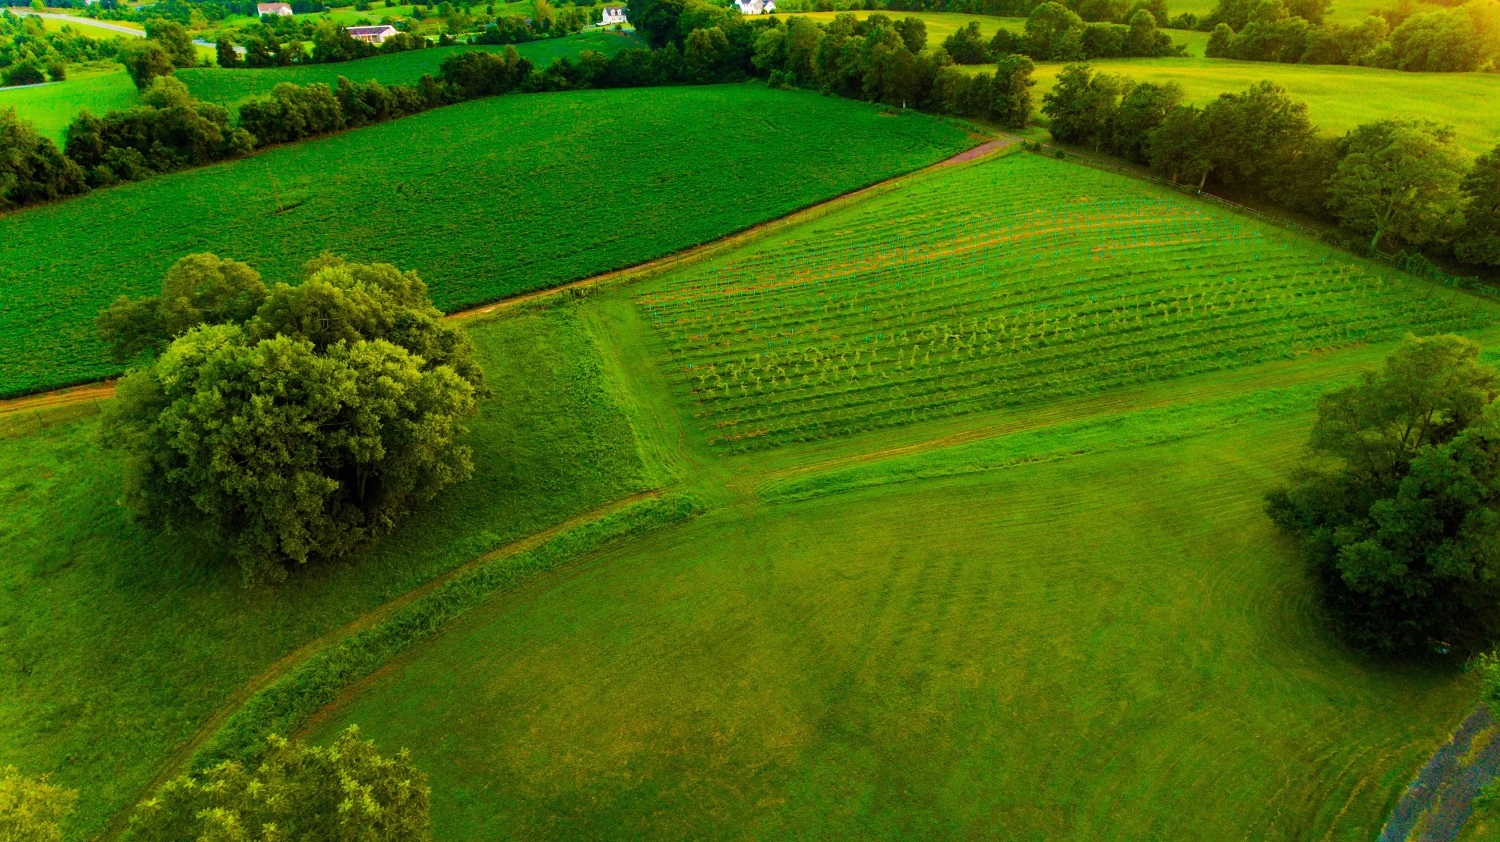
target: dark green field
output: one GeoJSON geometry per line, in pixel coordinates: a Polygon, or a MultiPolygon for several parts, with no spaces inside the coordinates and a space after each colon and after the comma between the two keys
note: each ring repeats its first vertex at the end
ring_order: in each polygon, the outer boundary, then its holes
{"type": "Polygon", "coordinates": [[[0,397],[99,378],[118,370],[93,336],[92,319],[117,295],[155,292],[165,269],[183,254],[206,251],[248,262],[272,280],[293,280],[301,263],[324,250],[416,269],[430,285],[437,306],[451,311],[650,260],[944,158],[974,143],[960,129],[922,116],[890,118],[872,106],[814,94],[742,85],[510,96],[449,107],[390,123],[273,150],[239,161],[126,185],[5,216],[6,237],[0,238],[0,397]]]}

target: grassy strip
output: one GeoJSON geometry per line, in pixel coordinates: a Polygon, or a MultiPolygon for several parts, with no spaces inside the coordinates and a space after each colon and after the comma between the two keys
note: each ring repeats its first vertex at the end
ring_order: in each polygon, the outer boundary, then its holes
{"type": "Polygon", "coordinates": [[[296,731],[318,710],[334,701],[342,690],[372,672],[408,648],[427,639],[449,621],[503,591],[510,590],[541,574],[619,539],[641,535],[692,516],[701,509],[695,498],[681,494],[648,499],[563,533],[535,549],[476,567],[410,604],[375,627],[358,633],[313,657],[280,680],[256,694],[195,754],[192,765],[196,770],[224,760],[252,761],[270,733],[288,734],[296,731]]]}
{"type": "Polygon", "coordinates": [[[1091,454],[1099,454],[1179,441],[1247,422],[1267,420],[1312,410],[1318,395],[1332,386],[1328,382],[1259,391],[1210,401],[1140,410],[1122,415],[1105,415],[981,441],[769,483],[761,489],[761,497],[769,502],[786,502],[816,498],[844,492],[923,479],[958,476],[1091,454]]]}

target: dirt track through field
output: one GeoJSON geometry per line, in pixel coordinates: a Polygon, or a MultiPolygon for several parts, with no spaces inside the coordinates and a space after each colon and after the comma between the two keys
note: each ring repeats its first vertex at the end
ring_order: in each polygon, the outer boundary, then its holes
{"type": "Polygon", "coordinates": [[[466,572],[493,561],[535,549],[563,532],[602,518],[643,500],[659,496],[659,489],[629,495],[492,550],[442,574],[411,590],[308,642],[284,656],[232,693],[190,737],[175,749],[166,762],[129,808],[117,814],[97,839],[116,840],[126,828],[130,816],[139,804],[149,797],[166,781],[186,771],[193,756],[256,692],[270,685],[325,649],[374,626],[398,610],[466,572]]]}
{"type": "MultiPolygon", "coordinates": [[[[447,315],[448,320],[461,321],[488,316],[525,304],[575,292],[650,277],[665,271],[702,260],[785,228],[816,219],[855,201],[889,190],[915,177],[943,167],[975,161],[1009,148],[1020,142],[1018,137],[1003,136],[999,139],[984,143],[942,161],[821,202],[789,215],[762,223],[705,244],[652,261],[586,278],[559,286],[519,295],[447,315]]],[[[100,383],[86,384],[0,401],[0,419],[20,413],[41,411],[84,402],[111,398],[114,393],[114,380],[106,380],[100,383]]]]}

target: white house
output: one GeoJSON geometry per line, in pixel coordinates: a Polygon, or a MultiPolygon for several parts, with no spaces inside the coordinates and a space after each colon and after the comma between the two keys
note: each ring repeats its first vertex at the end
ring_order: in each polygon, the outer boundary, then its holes
{"type": "Polygon", "coordinates": [[[387,38],[397,33],[397,29],[393,26],[385,24],[377,25],[352,26],[346,27],[346,31],[352,38],[380,46],[387,38]]]}
{"type": "Polygon", "coordinates": [[[283,2],[273,2],[269,3],[257,3],[257,11],[259,16],[277,15],[278,16],[293,16],[293,11],[289,3],[283,2]]]}
{"type": "Polygon", "coordinates": [[[775,12],[775,4],[774,0],[735,0],[735,4],[741,13],[747,15],[769,14],[775,12]]]}
{"type": "Polygon", "coordinates": [[[602,19],[600,25],[605,26],[627,23],[626,12],[626,7],[611,6],[607,6],[603,8],[602,19]]]}

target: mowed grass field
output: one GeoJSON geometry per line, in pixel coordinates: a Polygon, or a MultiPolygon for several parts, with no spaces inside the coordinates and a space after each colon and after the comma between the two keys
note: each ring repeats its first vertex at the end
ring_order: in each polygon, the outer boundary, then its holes
{"type": "Polygon", "coordinates": [[[463,104],[361,130],[268,151],[244,160],[154,179],[8,215],[0,245],[0,395],[12,395],[97,378],[118,370],[95,338],[92,321],[117,295],[155,293],[165,270],[183,254],[206,251],[248,262],[273,281],[296,279],[299,264],[325,250],[419,270],[440,307],[451,311],[654,259],[949,156],[975,143],[955,126],[921,116],[887,116],[871,105],[750,84],[512,96],[463,104]]]}
{"type": "MultiPolygon", "coordinates": [[[[1500,73],[1412,73],[1371,68],[1324,65],[1295,65],[1193,58],[1098,60],[1091,67],[1144,82],[1175,82],[1183,87],[1187,102],[1201,105],[1224,93],[1237,93],[1264,79],[1283,86],[1294,100],[1306,101],[1311,121],[1325,132],[1341,134],[1357,126],[1385,119],[1424,119],[1454,127],[1457,145],[1472,156],[1484,153],[1500,144],[1500,110],[1493,106],[1500,98],[1500,73]]],[[[1038,64],[1033,92],[1040,110],[1041,97],[1054,86],[1063,64],[1038,64]]]]}
{"type": "MultiPolygon", "coordinates": [[[[333,86],[341,75],[357,83],[374,79],[384,84],[414,83],[425,74],[437,74],[443,61],[459,53],[477,50],[500,52],[506,47],[484,45],[422,49],[333,64],[312,64],[298,67],[244,69],[198,68],[178,71],[177,75],[199,99],[233,107],[253,97],[268,95],[277,84],[285,82],[301,85],[319,83],[333,86]]],[[[514,45],[520,54],[539,68],[544,68],[560,57],[576,58],[583,50],[593,50],[610,55],[628,48],[644,48],[644,43],[628,34],[594,31],[561,38],[514,45]]]]}
{"type": "MultiPolygon", "coordinates": [[[[1474,704],[1476,688],[1453,664],[1395,666],[1357,656],[1327,634],[1304,567],[1263,514],[1263,495],[1289,472],[1305,440],[1318,394],[1377,364],[1404,330],[1462,329],[1493,346],[1495,304],[1401,280],[1330,267],[1303,243],[1250,233],[1189,200],[1169,206],[1147,188],[1045,158],[1013,157],[923,175],[896,190],[739,249],[708,265],[589,300],[638,403],[667,415],[709,511],[697,520],[582,561],[568,571],[496,599],[357,687],[317,718],[309,733],[320,740],[355,722],[384,746],[405,746],[432,777],[438,838],[882,838],[1370,840],[1415,770],[1474,704]],[[1098,370],[1097,389],[1051,391],[1058,368],[1023,343],[1000,354],[1037,373],[1016,403],[949,416],[821,429],[822,436],[767,435],[742,454],[706,418],[718,399],[684,376],[673,342],[703,334],[719,349],[792,324],[827,341],[862,341],[873,313],[950,325],[937,358],[984,357],[955,321],[978,297],[1024,294],[1078,316],[1078,290],[1111,285],[1141,305],[1113,305],[1112,346],[1075,333],[1045,344],[1074,368],[1098,370]],[[866,251],[855,290],[812,281],[808,269],[847,258],[842,237],[878,241],[884,225],[911,238],[866,251]],[[801,257],[762,271],[759,328],[726,317],[748,300],[710,285],[777,253],[801,257]],[[1235,281],[1178,312],[1167,288],[1193,276],[1181,260],[1235,281]],[[1202,370],[1176,355],[1186,335],[1232,357],[1238,335],[1267,346],[1202,370]],[[882,297],[864,283],[895,283],[876,263],[911,256],[898,292],[882,297]],[[1100,250],[1099,202],[1116,202],[1111,255],[1100,250]],[[673,322],[661,312],[671,293],[686,313],[717,314],[723,322],[673,322]],[[1291,283],[1292,314],[1252,304],[1291,283]],[[1151,326],[1153,303],[1171,310],[1171,331],[1151,326]],[[1139,370],[1133,385],[1113,379],[1113,370],[1139,370]],[[1011,239],[974,253],[984,234],[1011,239]],[[1278,340],[1283,323],[1308,335],[1278,340]],[[966,185],[984,200],[966,205],[966,185]]],[[[832,380],[803,394],[799,374],[785,392],[754,393],[774,424],[810,406],[856,419],[872,402],[832,380]]],[[[876,390],[941,399],[968,387],[954,371],[928,383],[861,369],[876,390]]],[[[986,386],[1001,404],[1009,379],[986,386]]]]}
{"type": "Polygon", "coordinates": [[[672,275],[637,293],[643,319],[652,328],[668,378],[692,408],[695,420],[716,447],[756,449],[1009,406],[1094,394],[1123,386],[1239,366],[1331,347],[1395,339],[1409,330],[1425,333],[1479,328],[1495,318],[1464,296],[1443,294],[1280,232],[1171,193],[1146,191],[1138,181],[1033,155],[1011,155],[993,161],[937,172],[912,185],[713,263],[672,275]]]}
{"type": "Polygon", "coordinates": [[[484,404],[467,440],[474,453],[475,477],[434,499],[382,545],[342,563],[297,569],[284,586],[245,588],[234,563],[191,541],[144,530],[116,506],[121,470],[114,456],[99,453],[93,416],[59,423],[53,416],[0,417],[0,764],[54,774],[56,782],[85,792],[70,839],[88,838],[136,799],[173,750],[240,687],[291,651],[434,577],[508,542],[540,531],[658,482],[643,464],[629,423],[600,365],[590,330],[566,308],[479,326],[469,331],[496,398],[484,404]]]}
{"type": "Polygon", "coordinates": [[[97,115],[134,106],[139,100],[138,91],[123,68],[117,64],[110,62],[85,70],[70,68],[69,78],[62,82],[27,88],[0,88],[0,108],[13,107],[20,117],[33,123],[39,133],[50,138],[61,147],[64,142],[67,128],[81,111],[86,109],[97,115]]]}

